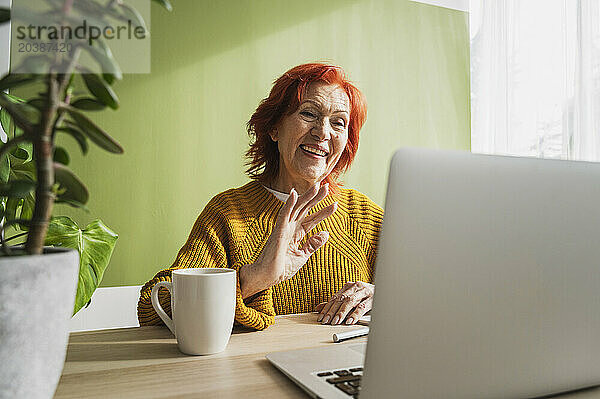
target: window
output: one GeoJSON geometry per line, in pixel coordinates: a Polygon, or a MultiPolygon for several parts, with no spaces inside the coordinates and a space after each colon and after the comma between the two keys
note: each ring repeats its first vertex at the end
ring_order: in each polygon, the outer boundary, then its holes
{"type": "Polygon", "coordinates": [[[518,155],[551,158],[589,160],[600,161],[600,3],[596,0],[472,0],[470,14],[471,46],[471,143],[473,152],[518,155]]]}

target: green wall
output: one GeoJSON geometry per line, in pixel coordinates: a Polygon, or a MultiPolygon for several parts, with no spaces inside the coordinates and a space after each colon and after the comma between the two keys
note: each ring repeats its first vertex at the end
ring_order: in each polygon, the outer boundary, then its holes
{"type": "Polygon", "coordinates": [[[152,5],[152,73],[148,75],[128,75],[114,86],[122,104],[118,111],[107,110],[92,117],[125,146],[125,156],[110,155],[94,147],[86,157],[81,157],[75,144],[66,137],[61,143],[72,150],[72,167],[87,184],[91,193],[90,214],[58,205],[54,214],[69,214],[82,224],[98,216],[120,235],[113,257],[101,285],[110,286],[142,284],[161,268],[168,267],[185,241],[197,216],[211,197],[222,191],[246,183],[243,154],[248,144],[245,124],[261,99],[266,96],[273,81],[288,68],[304,62],[323,60],[341,65],[366,96],[369,106],[367,123],[362,131],[359,153],[350,173],[345,178],[346,186],[356,188],[383,206],[388,162],[394,149],[404,146],[469,149],[469,51],[467,15],[461,12],[400,0],[306,0],[302,1],[266,0],[239,1],[173,0],[174,11],[170,14],[152,5]]]}

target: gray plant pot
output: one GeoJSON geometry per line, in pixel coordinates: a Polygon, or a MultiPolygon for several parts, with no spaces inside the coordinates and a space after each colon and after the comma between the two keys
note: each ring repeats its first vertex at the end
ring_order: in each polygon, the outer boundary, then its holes
{"type": "Polygon", "coordinates": [[[47,248],[44,255],[0,257],[0,362],[0,398],[53,398],[63,368],[68,340],[68,326],[73,310],[78,278],[79,256],[77,251],[59,248],[47,248]]]}

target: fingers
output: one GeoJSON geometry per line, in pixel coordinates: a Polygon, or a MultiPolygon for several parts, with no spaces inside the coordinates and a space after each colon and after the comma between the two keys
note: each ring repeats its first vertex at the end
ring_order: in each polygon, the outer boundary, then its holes
{"type": "Polygon", "coordinates": [[[302,223],[305,232],[309,232],[318,224],[325,219],[332,215],[337,210],[338,206],[337,202],[332,204],[311,215],[305,217],[302,223]]]}
{"type": "Polygon", "coordinates": [[[324,307],[326,303],[324,302],[320,303],[315,307],[315,312],[319,313],[322,308],[324,307]]]}
{"type": "Polygon", "coordinates": [[[281,209],[279,213],[278,218],[281,218],[281,220],[285,220],[286,222],[290,220],[290,217],[298,200],[298,195],[294,188],[292,188],[290,192],[290,194],[287,200],[281,209]]]}
{"type": "MultiPolygon", "coordinates": [[[[288,221],[304,219],[310,210],[329,194],[329,184],[325,184],[319,188],[319,184],[315,184],[305,193],[299,196],[297,192],[293,188],[290,192],[290,196],[280,211],[280,216],[282,220],[288,221]]],[[[335,210],[328,207],[323,210],[319,211],[322,212],[326,209],[325,214],[320,214],[321,218],[314,225],[332,214],[335,210]]]]}
{"type": "Polygon", "coordinates": [[[320,311],[320,315],[317,319],[326,325],[330,320],[332,325],[341,323],[352,324],[356,323],[363,315],[371,309],[372,305],[372,299],[374,292],[374,287],[372,284],[360,282],[348,282],[320,311]]]}
{"type": "Polygon", "coordinates": [[[349,315],[346,320],[345,324],[354,324],[369,311],[372,309],[373,299],[372,296],[365,299],[359,303],[349,315]]]}
{"type": "Polygon", "coordinates": [[[326,243],[329,238],[329,233],[326,231],[322,231],[309,238],[300,250],[304,252],[308,259],[316,250],[326,243]]]}
{"type": "Polygon", "coordinates": [[[349,313],[359,306],[364,300],[370,297],[369,292],[363,287],[359,287],[351,293],[347,294],[345,299],[335,315],[332,320],[331,324],[342,324],[345,319],[347,324],[353,324],[357,319],[353,317],[349,317],[347,320],[346,319],[349,313]]]}
{"type": "Polygon", "coordinates": [[[325,321],[324,318],[327,313],[337,299],[337,295],[333,295],[327,303],[321,308],[320,313],[317,319],[318,322],[322,322],[324,324],[328,322],[330,320],[325,321]]]}
{"type": "Polygon", "coordinates": [[[352,286],[353,282],[347,282],[342,288],[342,289],[332,296],[330,300],[329,300],[321,311],[317,321],[321,322],[321,320],[324,325],[330,321],[334,314],[332,310],[337,310],[340,305],[340,301],[343,300],[343,295],[344,291],[348,289],[352,286]]]}
{"type": "Polygon", "coordinates": [[[302,199],[303,201],[299,200],[294,212],[292,215],[292,219],[302,220],[310,210],[313,207],[329,194],[329,185],[325,184],[318,189],[318,185],[313,186],[308,192],[302,195],[307,195],[307,197],[302,199]]]}
{"type": "Polygon", "coordinates": [[[342,303],[345,298],[334,296],[330,300],[321,311],[321,314],[316,321],[320,321],[322,324],[326,324],[332,321],[333,316],[338,310],[342,303]]]}
{"type": "MultiPolygon", "coordinates": [[[[290,220],[294,220],[307,203],[319,193],[320,189],[318,183],[313,185],[310,189],[301,195],[298,196],[297,200],[292,209],[290,215],[290,220]]],[[[291,189],[294,191],[296,189],[291,189]]]]}
{"type": "Polygon", "coordinates": [[[325,317],[331,319],[331,324],[334,325],[343,322],[347,314],[351,310],[361,302],[364,297],[364,295],[361,290],[357,285],[353,285],[348,289],[343,292],[339,297],[339,306],[332,306],[327,313],[325,317]]]}

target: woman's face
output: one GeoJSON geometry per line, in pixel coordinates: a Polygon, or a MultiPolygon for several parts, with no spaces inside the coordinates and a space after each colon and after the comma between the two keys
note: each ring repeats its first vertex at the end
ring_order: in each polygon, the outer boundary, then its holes
{"type": "Polygon", "coordinates": [[[350,113],[350,104],[348,96],[338,84],[329,85],[323,82],[314,82],[309,85],[301,104],[295,112],[282,118],[271,133],[271,137],[278,145],[280,156],[278,179],[273,183],[273,188],[283,192],[289,192],[293,186],[300,194],[307,191],[311,186],[327,177],[337,163],[346,145],[348,138],[348,128],[350,113]]]}

